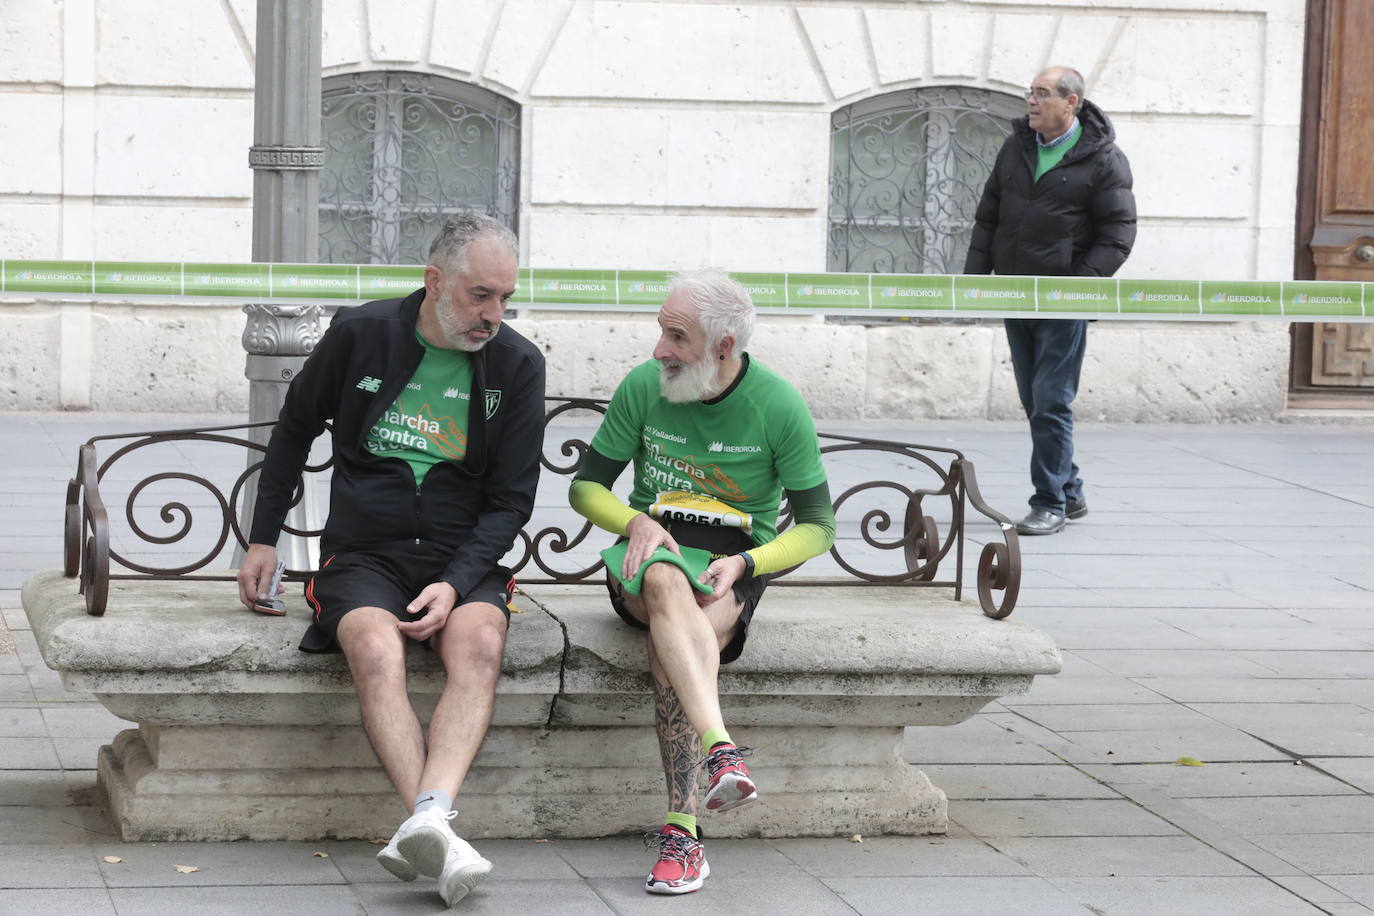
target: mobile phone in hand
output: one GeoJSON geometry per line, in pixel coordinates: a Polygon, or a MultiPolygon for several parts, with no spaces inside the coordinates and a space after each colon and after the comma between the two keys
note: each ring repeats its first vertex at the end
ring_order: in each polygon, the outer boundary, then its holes
{"type": "Polygon", "coordinates": [[[275,616],[285,616],[285,608],[284,603],[277,595],[285,567],[285,560],[278,560],[275,570],[268,587],[265,591],[266,597],[258,597],[254,603],[254,611],[275,616]]]}

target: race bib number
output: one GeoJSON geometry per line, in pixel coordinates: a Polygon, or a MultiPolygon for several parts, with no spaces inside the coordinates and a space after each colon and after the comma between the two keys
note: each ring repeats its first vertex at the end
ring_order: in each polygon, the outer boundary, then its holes
{"type": "Polygon", "coordinates": [[[661,492],[649,509],[650,516],[658,519],[737,528],[748,534],[752,528],[752,515],[721,501],[705,495],[684,491],[661,492]]]}

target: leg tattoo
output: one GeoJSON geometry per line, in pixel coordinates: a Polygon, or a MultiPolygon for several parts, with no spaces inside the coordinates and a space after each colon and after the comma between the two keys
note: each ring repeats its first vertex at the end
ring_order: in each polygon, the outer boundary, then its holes
{"type": "Polygon", "coordinates": [[[669,807],[671,811],[692,815],[696,813],[696,791],[700,761],[698,736],[690,723],[673,688],[654,679],[655,705],[655,722],[669,798],[669,807]]]}

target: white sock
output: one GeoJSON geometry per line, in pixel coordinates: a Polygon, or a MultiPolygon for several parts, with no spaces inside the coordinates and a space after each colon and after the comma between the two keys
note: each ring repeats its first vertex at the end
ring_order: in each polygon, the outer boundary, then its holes
{"type": "Polygon", "coordinates": [[[418,814],[431,807],[438,806],[442,812],[446,813],[452,809],[453,800],[449,795],[437,790],[422,790],[416,799],[413,813],[418,814]]]}

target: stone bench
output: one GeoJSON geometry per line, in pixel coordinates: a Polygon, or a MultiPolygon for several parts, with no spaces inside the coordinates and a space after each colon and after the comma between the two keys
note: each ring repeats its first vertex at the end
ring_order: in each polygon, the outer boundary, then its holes
{"type": "MultiPolygon", "coordinates": [[[[1044,634],[1008,618],[1020,582],[1016,535],[1006,519],[983,504],[968,459],[947,448],[948,466],[914,446],[822,435],[841,535],[831,556],[813,560],[823,575],[803,581],[786,576],[770,587],[741,660],[721,670],[720,699],[733,736],[757,750],[750,767],[759,780],[763,801],[704,823],[711,836],[792,836],[941,833],[948,826],[944,794],[902,758],[904,726],[957,724],[995,698],[1027,692],[1034,677],[1059,672],[1059,652],[1044,634]],[[963,595],[964,521],[970,507],[991,518],[1001,539],[984,544],[975,575],[977,601],[963,595]],[[933,475],[932,486],[863,480],[851,485],[854,467],[899,467],[933,475]],[[876,490],[886,494],[889,505],[875,507],[864,500],[876,490]],[[946,504],[943,520],[933,516],[932,501],[946,504]]],[[[239,605],[231,571],[174,558],[160,565],[119,545],[143,543],[163,552],[186,532],[194,506],[178,497],[156,514],[179,529],[171,536],[151,534],[134,503],[157,474],[131,485],[124,513],[132,533],[112,535],[104,500],[113,490],[112,458],[97,464],[94,440],[85,446],[68,497],[66,567],[31,575],[21,597],[44,659],[73,691],[93,695],[115,715],[136,724],[99,752],[98,786],[125,840],[378,838],[389,834],[404,812],[362,733],[351,680],[343,657],[302,654],[296,647],[309,615],[298,589],[288,590],[284,619],[253,614],[239,605]]],[[[492,724],[459,799],[465,837],[589,837],[645,829],[661,819],[664,795],[642,634],[624,626],[609,608],[593,552],[602,543],[583,525],[564,527],[537,512],[515,551],[520,582],[492,724]]],[[[442,670],[428,650],[412,647],[410,693],[425,720],[442,686],[442,670]]],[[[256,448],[219,430],[124,436],[115,458],[155,445],[232,444],[256,448]]],[[[215,491],[223,531],[237,530],[231,513],[245,476],[239,471],[228,498],[215,491]]],[[[576,464],[545,460],[546,478],[572,474],[576,464]]],[[[580,456],[578,439],[569,439],[560,454],[580,456]]],[[[566,514],[557,496],[540,502],[566,514]]]]}
{"type": "MultiPolygon", "coordinates": [[[[291,597],[284,619],[251,614],[240,607],[228,582],[113,583],[106,616],[91,617],[69,578],[50,570],[30,577],[22,597],[44,658],[71,690],[92,694],[114,714],[137,724],[99,752],[98,783],[125,840],[313,839],[386,836],[405,814],[363,736],[350,679],[342,657],[304,654],[295,648],[308,614],[303,598],[291,597]]],[[[722,707],[736,739],[757,749],[752,764],[763,797],[760,803],[706,821],[711,836],[791,836],[941,833],[947,826],[945,795],[902,758],[903,726],[960,723],[996,697],[1026,692],[1034,676],[1057,673],[1060,657],[1049,639],[1026,624],[988,618],[974,605],[928,590],[887,590],[860,586],[771,591],[741,659],[721,672],[722,707]]],[[[529,587],[516,604],[492,725],[458,802],[465,837],[592,837],[646,828],[662,816],[664,794],[641,635],[620,624],[599,590],[557,585],[529,587]]],[[[443,672],[430,652],[415,646],[410,655],[411,691],[423,718],[433,709],[443,672]]]]}

